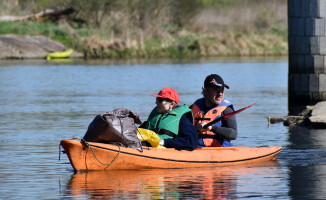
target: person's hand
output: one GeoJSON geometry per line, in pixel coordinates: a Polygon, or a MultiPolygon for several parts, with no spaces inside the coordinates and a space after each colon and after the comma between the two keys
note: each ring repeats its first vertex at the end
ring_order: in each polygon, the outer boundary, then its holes
{"type": "Polygon", "coordinates": [[[212,128],[212,126],[208,126],[205,130],[203,127],[208,123],[204,122],[201,122],[203,123],[198,124],[196,128],[197,128],[198,131],[202,132],[206,131],[210,131],[212,128]]]}

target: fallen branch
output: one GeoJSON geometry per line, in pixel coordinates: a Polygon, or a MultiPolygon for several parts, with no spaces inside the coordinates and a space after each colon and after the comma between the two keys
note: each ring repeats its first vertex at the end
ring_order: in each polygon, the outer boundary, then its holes
{"type": "Polygon", "coordinates": [[[3,21],[9,21],[13,22],[18,21],[45,21],[46,18],[46,20],[55,21],[59,20],[60,17],[64,15],[68,15],[74,12],[75,10],[72,8],[68,8],[60,10],[47,9],[36,14],[33,14],[25,16],[0,16],[0,22],[3,21]]]}

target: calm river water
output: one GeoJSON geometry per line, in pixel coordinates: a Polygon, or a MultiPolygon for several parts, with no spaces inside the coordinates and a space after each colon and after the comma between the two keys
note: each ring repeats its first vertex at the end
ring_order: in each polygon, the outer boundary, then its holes
{"type": "Polygon", "coordinates": [[[38,61],[0,61],[0,195],[1,199],[326,199],[326,130],[289,129],[281,123],[268,125],[266,117],[280,117],[288,115],[287,90],[288,64],[286,59],[269,60],[257,59],[255,60],[194,60],[114,62],[110,61],[93,62],[89,61],[60,61],[56,62],[38,61]],[[117,108],[126,108],[139,113],[144,121],[155,104],[155,98],[148,95],[158,92],[162,87],[173,87],[178,91],[181,98],[181,104],[191,105],[195,99],[201,97],[201,88],[205,77],[211,73],[219,73],[230,86],[230,90],[226,90],[226,98],[233,102],[237,109],[258,102],[255,106],[237,115],[239,136],[233,145],[240,146],[279,145],[284,148],[277,161],[249,167],[242,166],[190,169],[121,171],[105,172],[74,173],[65,154],[60,156],[62,160],[58,160],[60,140],[83,136],[89,124],[96,115],[117,108]]]}

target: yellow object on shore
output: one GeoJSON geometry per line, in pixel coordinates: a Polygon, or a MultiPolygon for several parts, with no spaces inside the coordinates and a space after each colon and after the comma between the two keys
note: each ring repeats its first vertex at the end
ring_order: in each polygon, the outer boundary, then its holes
{"type": "Polygon", "coordinates": [[[73,49],[67,49],[69,50],[59,52],[55,52],[47,54],[46,59],[47,57],[47,60],[55,59],[66,58],[71,57],[69,56],[73,53],[73,49]]]}
{"type": "Polygon", "coordinates": [[[159,146],[160,139],[158,135],[153,131],[147,129],[139,128],[138,127],[138,131],[137,136],[140,141],[146,141],[151,144],[152,147],[159,148],[166,148],[164,147],[160,145],[159,146]]]}

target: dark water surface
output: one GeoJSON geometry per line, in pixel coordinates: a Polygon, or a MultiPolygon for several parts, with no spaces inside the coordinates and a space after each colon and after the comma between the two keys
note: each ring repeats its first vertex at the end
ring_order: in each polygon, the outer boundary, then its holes
{"type": "Polygon", "coordinates": [[[309,130],[301,128],[290,129],[280,124],[267,125],[266,117],[280,117],[288,115],[287,88],[288,65],[286,60],[259,60],[162,61],[156,62],[143,61],[115,63],[110,61],[90,62],[81,61],[63,62],[29,61],[0,61],[0,198],[5,199],[183,199],[326,199],[326,130],[309,130]],[[118,108],[127,108],[140,114],[141,120],[145,120],[154,106],[155,98],[148,95],[157,92],[164,87],[174,87],[181,97],[181,104],[191,105],[195,99],[201,97],[201,87],[206,76],[211,73],[219,73],[230,86],[230,90],[226,90],[226,98],[233,102],[236,109],[258,102],[255,106],[237,115],[239,136],[233,145],[241,146],[278,145],[284,148],[277,161],[253,166],[240,166],[192,169],[156,170],[74,173],[65,154],[60,156],[62,160],[58,161],[58,147],[60,139],[69,139],[74,136],[82,138],[91,120],[98,114],[118,108]]]}

